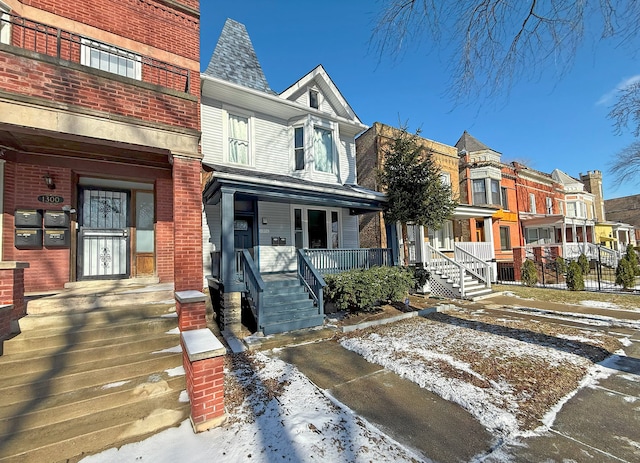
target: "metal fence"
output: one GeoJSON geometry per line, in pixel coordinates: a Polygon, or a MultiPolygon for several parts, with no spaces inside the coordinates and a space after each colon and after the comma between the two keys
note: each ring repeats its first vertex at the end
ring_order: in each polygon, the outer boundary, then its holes
{"type": "MultiPolygon", "coordinates": [[[[616,277],[616,268],[610,265],[606,265],[602,260],[594,259],[589,260],[589,271],[583,275],[585,290],[589,291],[610,292],[616,292],[623,291],[623,287],[615,283],[616,277]]],[[[578,259],[565,260],[563,266],[556,260],[544,258],[540,261],[534,262],[537,272],[538,280],[537,287],[560,289],[567,289],[566,278],[566,269],[571,261],[578,259]]],[[[507,262],[503,263],[498,263],[497,282],[504,284],[521,283],[515,279],[515,271],[513,262],[507,262]]],[[[640,294],[640,285],[637,285],[633,291],[626,291],[636,294],[640,294]]]]}

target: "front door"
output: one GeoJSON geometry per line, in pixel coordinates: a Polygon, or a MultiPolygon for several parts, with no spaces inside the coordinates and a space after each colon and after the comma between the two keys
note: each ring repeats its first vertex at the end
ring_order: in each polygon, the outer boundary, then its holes
{"type": "Polygon", "coordinates": [[[129,250],[129,223],[130,193],[126,191],[110,190],[94,188],[84,188],[80,190],[78,221],[79,228],[78,241],[78,279],[101,279],[128,278],[130,273],[129,250]]]}

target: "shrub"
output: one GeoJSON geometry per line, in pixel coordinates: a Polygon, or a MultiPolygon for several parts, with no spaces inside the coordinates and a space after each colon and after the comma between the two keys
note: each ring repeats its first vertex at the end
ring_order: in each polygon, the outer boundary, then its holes
{"type": "Polygon", "coordinates": [[[537,270],[534,262],[528,259],[526,259],[521,268],[521,280],[523,285],[530,286],[535,286],[538,281],[537,270]]]}
{"type": "Polygon", "coordinates": [[[590,265],[589,261],[587,257],[583,252],[579,257],[577,262],[579,265],[582,272],[583,277],[584,276],[588,275],[588,274],[590,270],[590,265]]]}
{"type": "Polygon", "coordinates": [[[635,276],[640,276],[640,269],[637,252],[632,244],[629,244],[627,247],[625,256],[623,258],[629,261],[630,264],[635,276]]]}
{"type": "Polygon", "coordinates": [[[422,289],[429,279],[431,273],[427,269],[420,265],[410,267],[413,271],[414,284],[414,288],[417,289],[422,290],[422,289]]]}
{"type": "Polygon", "coordinates": [[[560,256],[557,256],[555,260],[556,268],[558,273],[563,275],[567,273],[567,269],[568,269],[566,261],[560,256]]]}
{"type": "Polygon", "coordinates": [[[415,286],[413,271],[404,267],[374,267],[368,270],[358,269],[331,275],[324,276],[327,285],[324,290],[327,301],[334,302],[340,310],[361,311],[369,311],[381,301],[396,301],[403,300],[409,290],[415,286]]]}
{"type": "Polygon", "coordinates": [[[623,286],[624,289],[629,289],[635,286],[635,274],[634,269],[631,262],[624,256],[620,261],[616,269],[616,276],[615,283],[619,285],[623,286]]]}
{"type": "Polygon", "coordinates": [[[566,280],[567,288],[572,291],[580,291],[584,290],[584,279],[582,271],[582,267],[579,262],[573,261],[568,264],[566,280]]]}

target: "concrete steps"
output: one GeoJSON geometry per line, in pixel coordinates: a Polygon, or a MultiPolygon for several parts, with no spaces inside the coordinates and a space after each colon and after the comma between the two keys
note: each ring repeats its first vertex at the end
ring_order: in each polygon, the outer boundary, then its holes
{"type": "Polygon", "coordinates": [[[21,334],[4,343],[4,354],[0,359],[0,462],[40,462],[77,461],[84,456],[146,437],[168,427],[177,425],[189,416],[189,403],[181,400],[185,385],[174,304],[166,303],[171,292],[162,287],[158,292],[127,285],[103,288],[96,284],[83,291],[81,287],[73,288],[59,295],[39,298],[34,312],[31,299],[26,307],[29,315],[20,321],[21,334]],[[51,300],[52,311],[47,309],[46,300],[51,300]]]}

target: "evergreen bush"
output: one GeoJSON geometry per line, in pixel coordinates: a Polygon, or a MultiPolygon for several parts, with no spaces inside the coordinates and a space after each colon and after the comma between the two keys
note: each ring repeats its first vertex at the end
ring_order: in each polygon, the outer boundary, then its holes
{"type": "Polygon", "coordinates": [[[567,273],[566,280],[567,288],[572,291],[581,291],[585,289],[584,283],[584,279],[582,270],[582,266],[579,262],[573,261],[569,263],[567,269],[567,273]]]}
{"type": "Polygon", "coordinates": [[[567,269],[568,269],[566,261],[561,256],[557,256],[555,260],[556,267],[558,274],[562,274],[563,275],[567,273],[567,269]]]}
{"type": "Polygon", "coordinates": [[[537,270],[534,262],[528,259],[526,259],[521,268],[521,280],[523,285],[530,286],[535,286],[538,281],[537,270]]]}
{"type": "Polygon", "coordinates": [[[341,310],[348,310],[353,312],[362,311],[369,311],[383,301],[402,301],[411,289],[415,287],[415,283],[413,271],[404,267],[375,267],[366,270],[357,269],[337,274],[328,275],[324,276],[327,286],[323,289],[327,301],[335,303],[337,308],[341,310]]]}
{"type": "Polygon", "coordinates": [[[590,265],[589,261],[587,257],[583,252],[579,257],[577,262],[579,265],[583,276],[589,275],[588,274],[590,270],[590,265]]]}
{"type": "Polygon", "coordinates": [[[635,287],[635,272],[631,262],[625,255],[620,261],[616,269],[616,276],[615,283],[619,285],[623,286],[624,289],[629,289],[635,287]]]}
{"type": "Polygon", "coordinates": [[[625,257],[629,262],[634,272],[634,276],[640,276],[640,267],[637,252],[632,244],[629,244],[627,247],[625,257]]]}

